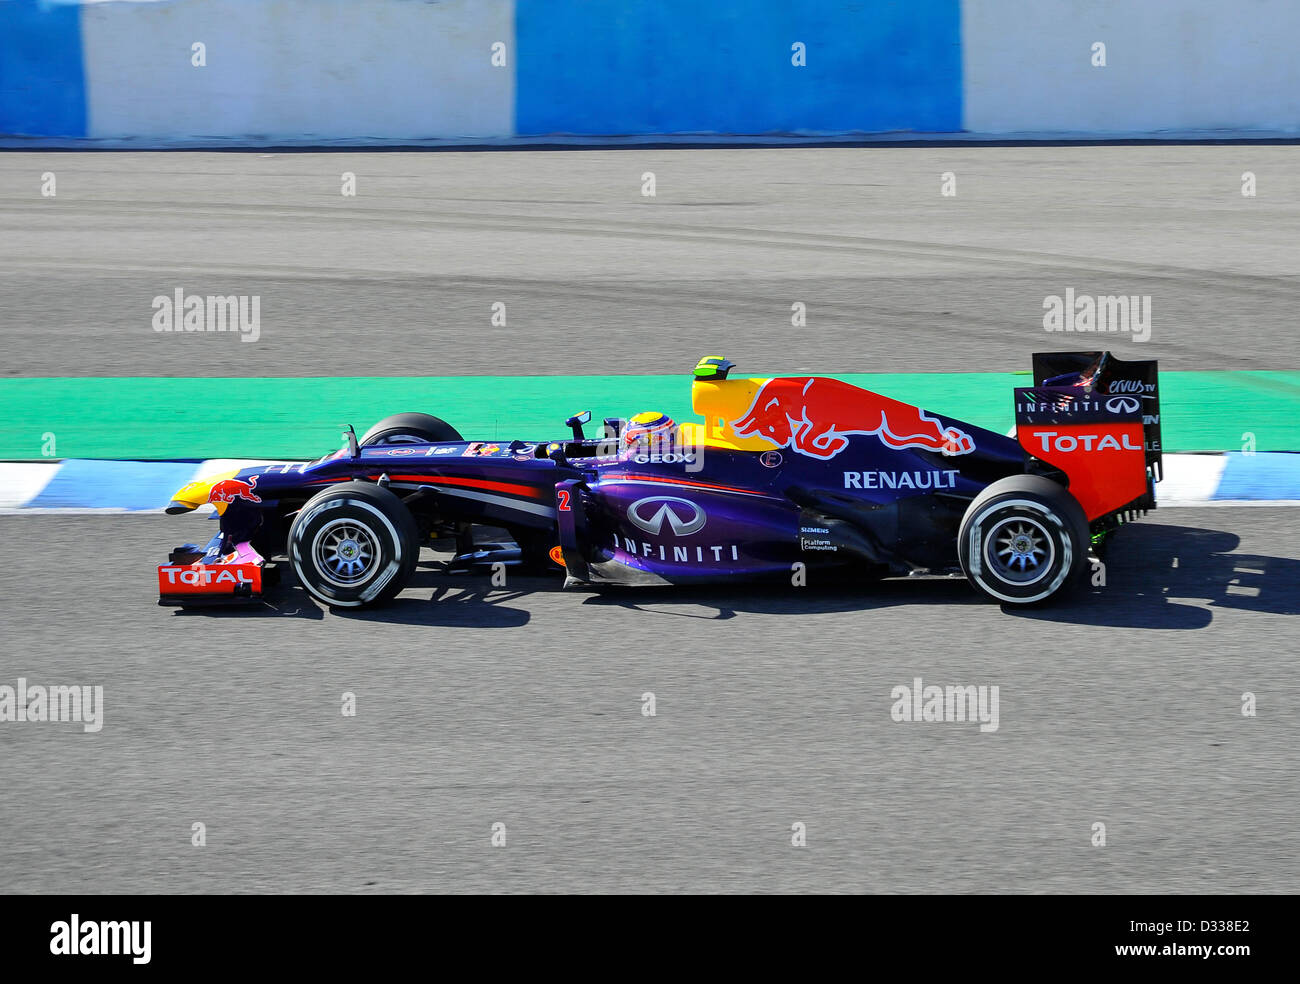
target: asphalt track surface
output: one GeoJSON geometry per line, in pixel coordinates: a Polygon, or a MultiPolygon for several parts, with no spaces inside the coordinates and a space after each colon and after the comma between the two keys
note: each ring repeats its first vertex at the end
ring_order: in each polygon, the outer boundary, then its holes
{"type": "MultiPolygon", "coordinates": [[[[325,613],[290,582],[268,607],[188,615],[155,607],[154,563],[212,523],[191,516],[0,516],[0,683],[103,685],[106,723],[95,736],[72,724],[4,723],[0,738],[0,892],[494,891],[1298,892],[1300,775],[1296,765],[1300,535],[1292,508],[1166,509],[1125,530],[1108,560],[1107,583],[1057,607],[1013,614],[979,602],[962,580],[924,579],[854,586],[577,594],[543,579],[445,575],[430,554],[414,585],[389,608],[349,616],[325,613]],[[1000,727],[891,721],[891,689],[919,677],[927,684],[1000,687],[1000,727]],[[807,824],[807,848],[790,846],[794,823],[807,824]],[[207,846],[191,847],[192,823],[206,823],[207,846]],[[356,718],[339,713],[344,692],[357,695],[356,718]],[[1241,715],[1244,692],[1257,695],[1258,716],[1241,715]],[[506,824],[506,847],[491,846],[492,824],[506,824]],[[1106,847],[1091,846],[1094,823],[1106,823],[1106,847]]],[[[1042,331],[1042,298],[1056,292],[1153,294],[1152,341],[1111,346],[1173,369],[1293,368],[1299,190],[1292,147],[1216,146],[332,154],[5,154],[0,159],[0,371],[10,376],[675,372],[719,351],[751,368],[850,371],[1027,368],[1029,352],[1074,341],[1042,331]],[[153,333],[150,300],[179,288],[198,293],[260,293],[263,339],[153,333]],[[808,328],[788,327],[791,302],[808,303],[808,328]],[[357,173],[359,197],[338,196],[341,171],[357,173]],[[957,173],[958,197],[939,197],[940,172],[957,173]],[[508,328],[489,327],[493,301],[507,302],[508,328]],[[42,172],[57,174],[58,198],[39,197],[42,172]],[[1242,171],[1257,173],[1259,196],[1240,197],[1242,171]],[[657,198],[639,196],[642,172],[656,172],[657,198]]]]}
{"type": "Polygon", "coordinates": [[[1116,337],[1120,352],[1161,359],[1162,369],[1298,368],[1294,318],[1300,296],[1295,244],[1300,240],[1300,178],[1294,146],[977,147],[338,153],[81,153],[40,151],[0,154],[0,373],[15,375],[410,375],[682,372],[702,354],[723,353],[748,370],[906,371],[1023,369],[1035,348],[1094,347],[1098,336],[1050,335],[1041,326],[1048,295],[1152,295],[1152,337],[1145,345],[1116,337]],[[188,292],[261,297],[261,339],[250,345],[229,334],[164,334],[151,329],[153,297],[188,292]],[[807,327],[791,327],[793,303],[807,305],[807,327]],[[356,175],[356,197],[340,195],[344,171],[356,175]],[[1257,196],[1242,197],[1242,173],[1255,174],[1257,196]],[[957,196],[940,196],[943,173],[955,176],[957,196]],[[496,302],[506,304],[506,327],[489,323],[496,302]],[[46,172],[55,176],[57,197],[39,194],[46,172]],[[655,174],[655,198],[641,196],[645,173],[655,174]]]}
{"type": "Polygon", "coordinates": [[[102,684],[104,730],[89,736],[76,723],[0,725],[0,889],[7,892],[828,891],[867,892],[1294,892],[1300,885],[1295,713],[1300,665],[1293,619],[1300,605],[1300,537],[1291,508],[1170,508],[1122,531],[1109,559],[1106,586],[1030,615],[981,603],[962,579],[915,579],[858,587],[570,592],[549,579],[445,575],[430,551],[412,586],[388,608],[344,616],[321,611],[291,579],[260,609],[191,614],[155,607],[152,560],[211,521],[194,517],[0,516],[0,595],[4,600],[3,682],[102,684]],[[999,730],[987,734],[971,723],[895,723],[890,690],[919,676],[930,683],[999,686],[999,730]],[[1258,717],[1241,715],[1245,691],[1258,695],[1258,717]],[[193,822],[207,824],[207,846],[191,846],[193,822]],[[807,848],[791,846],[793,823],[806,824],[807,848]],[[1095,822],[1106,823],[1107,846],[1090,846],[1095,822]],[[506,847],[491,846],[492,824],[506,824],[506,847]],[[343,693],[356,694],[356,717],[341,716],[343,693]],[[641,715],[644,693],[656,695],[656,717],[641,715]]]}

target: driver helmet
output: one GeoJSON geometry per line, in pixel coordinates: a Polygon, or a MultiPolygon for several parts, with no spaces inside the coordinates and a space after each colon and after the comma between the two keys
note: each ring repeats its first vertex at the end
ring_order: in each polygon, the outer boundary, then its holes
{"type": "Polygon", "coordinates": [[[647,411],[632,416],[622,434],[622,447],[625,452],[646,451],[653,449],[666,449],[675,441],[676,423],[664,413],[656,411],[647,411]]]}

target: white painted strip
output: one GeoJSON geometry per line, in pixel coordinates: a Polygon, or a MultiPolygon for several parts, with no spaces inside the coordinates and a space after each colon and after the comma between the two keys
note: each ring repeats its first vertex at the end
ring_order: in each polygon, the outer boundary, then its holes
{"type": "Polygon", "coordinates": [[[10,510],[20,508],[39,495],[55,475],[59,467],[57,462],[15,462],[0,464],[0,511],[10,510]]]}
{"type": "Polygon", "coordinates": [[[233,471],[238,471],[245,468],[284,463],[284,459],[207,459],[197,466],[195,472],[189,481],[197,481],[203,478],[233,471]]]}
{"type": "Polygon", "coordinates": [[[1163,458],[1163,480],[1156,485],[1156,497],[1159,508],[1187,504],[1202,505],[1212,498],[1217,489],[1227,462],[1226,456],[1217,454],[1165,454],[1163,458]]]}

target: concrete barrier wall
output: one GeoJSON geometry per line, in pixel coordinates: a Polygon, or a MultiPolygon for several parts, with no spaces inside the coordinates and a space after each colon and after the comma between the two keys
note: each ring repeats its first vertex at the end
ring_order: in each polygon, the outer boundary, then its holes
{"type": "Polygon", "coordinates": [[[967,0],[962,9],[964,129],[987,134],[1014,132],[1150,133],[1169,131],[1296,131],[1300,124],[1300,2],[1285,0],[967,0]],[[1096,43],[1104,45],[1105,66],[1094,64],[1096,43]]]}
{"type": "Polygon", "coordinates": [[[498,137],[513,133],[514,81],[510,70],[491,66],[491,45],[498,41],[513,49],[514,4],[508,0],[443,0],[437,3],[397,0],[182,0],[158,3],[102,3],[84,6],[81,18],[88,135],[96,138],[243,137],[327,141],[353,137],[381,141],[445,136],[498,137]],[[195,67],[192,45],[203,43],[205,66],[195,67]]]}
{"type": "Polygon", "coordinates": [[[0,137],[85,139],[142,146],[383,143],[636,135],[1075,134],[1145,134],[1175,131],[1300,132],[1300,61],[1292,53],[1300,22],[1296,0],[975,0],[415,0],[132,0],[72,3],[55,0],[0,0],[0,137]],[[1097,43],[1105,44],[1105,65],[1097,64],[1097,43]]]}
{"type": "Polygon", "coordinates": [[[711,133],[729,134],[882,132],[891,131],[945,132],[961,129],[960,9],[958,0],[915,0],[851,2],[823,0],[520,0],[518,7],[517,134],[567,133],[593,135],[711,133]]]}

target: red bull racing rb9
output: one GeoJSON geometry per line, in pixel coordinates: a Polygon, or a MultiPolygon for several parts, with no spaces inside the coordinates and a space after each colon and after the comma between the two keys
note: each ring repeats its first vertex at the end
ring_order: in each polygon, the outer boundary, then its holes
{"type": "Polygon", "coordinates": [[[191,483],[178,491],[166,511],[181,514],[210,502],[221,516],[219,530],[206,545],[179,546],[158,570],[161,605],[190,605],[256,601],[271,587],[279,558],[285,559],[304,588],[326,606],[350,608],[382,603],[406,587],[425,546],[451,548],[451,570],[498,562],[563,576],[565,586],[654,585],[804,578],[803,582],[962,572],[981,594],[1006,605],[1028,605],[1058,597],[1079,580],[1115,528],[1154,507],[1161,465],[1157,363],[1121,359],[1105,352],[1034,354],[1032,386],[1014,389],[1015,436],[1006,436],[827,377],[737,378],[726,358],[706,357],[694,369],[690,400],[698,422],[677,422],[656,411],[605,419],[599,436],[586,436],[589,411],[566,419],[570,433],[559,440],[468,441],[439,417],[414,412],[387,417],[358,438],[349,427],[346,447],[313,461],[263,465],[191,483]]]}

